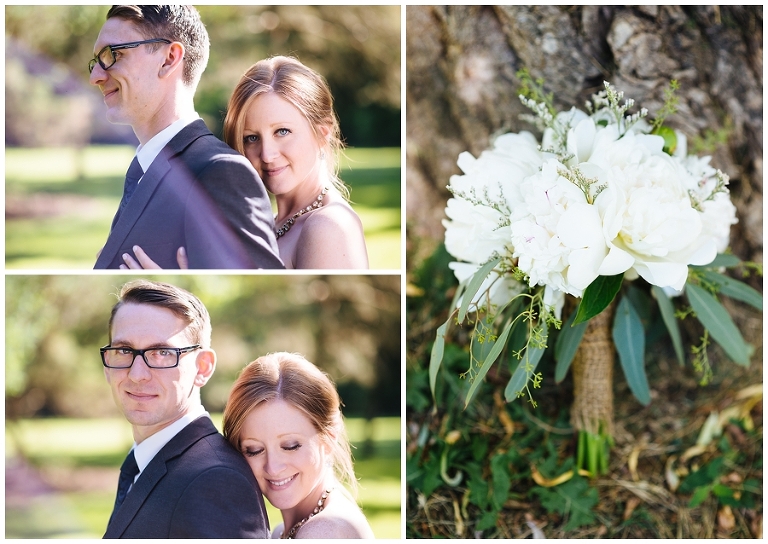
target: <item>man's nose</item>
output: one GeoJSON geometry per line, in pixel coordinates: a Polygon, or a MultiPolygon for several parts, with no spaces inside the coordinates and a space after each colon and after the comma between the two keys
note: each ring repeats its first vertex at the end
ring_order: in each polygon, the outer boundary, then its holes
{"type": "Polygon", "coordinates": [[[129,370],[129,377],[134,381],[145,381],[151,378],[151,372],[143,356],[139,354],[135,354],[133,363],[129,370]]]}
{"type": "Polygon", "coordinates": [[[89,79],[89,83],[97,86],[102,84],[107,78],[107,71],[103,69],[99,63],[97,62],[94,66],[90,74],[89,79]]]}

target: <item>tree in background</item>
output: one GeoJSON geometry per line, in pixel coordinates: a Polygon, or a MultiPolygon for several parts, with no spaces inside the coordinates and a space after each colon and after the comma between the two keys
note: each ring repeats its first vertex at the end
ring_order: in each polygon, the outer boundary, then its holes
{"type": "MultiPolygon", "coordinates": [[[[398,276],[180,276],[156,278],[192,291],[205,303],[211,315],[213,327],[212,344],[219,358],[216,374],[203,391],[203,401],[210,411],[222,410],[234,378],[247,363],[270,351],[298,351],[329,373],[342,391],[348,416],[372,416],[400,414],[400,285],[398,276]]],[[[105,384],[98,349],[108,342],[107,322],[119,288],[130,277],[102,276],[7,276],[6,283],[6,415],[7,419],[44,415],[87,417],[117,414],[105,384]]]]}
{"type": "MultiPolygon", "coordinates": [[[[242,73],[257,60],[276,54],[293,55],[326,77],[336,100],[342,132],[350,146],[400,146],[400,6],[200,6],[199,10],[211,38],[211,57],[196,94],[196,107],[214,133],[219,134],[230,93],[242,73]]],[[[6,72],[6,92],[16,99],[6,107],[6,143],[14,145],[51,145],[51,140],[60,145],[70,144],[62,117],[77,114],[80,119],[91,117],[94,137],[101,142],[113,142],[105,124],[100,94],[88,85],[87,61],[93,56],[93,46],[107,11],[108,6],[7,6],[6,11],[6,42],[28,50],[26,54],[44,55],[80,81],[80,87],[63,90],[49,71],[27,66],[25,75],[15,69],[6,72]],[[56,108],[49,107],[50,101],[40,100],[43,92],[60,100],[56,108]],[[36,78],[35,87],[43,86],[47,90],[27,93],[30,77],[36,78]],[[81,105],[85,96],[90,107],[81,105]],[[45,139],[34,137],[47,132],[45,139]]]]}

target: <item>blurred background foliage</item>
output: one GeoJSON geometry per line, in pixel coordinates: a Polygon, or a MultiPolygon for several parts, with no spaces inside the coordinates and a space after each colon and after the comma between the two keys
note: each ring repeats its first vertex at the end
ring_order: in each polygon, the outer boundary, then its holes
{"type": "MultiPolygon", "coordinates": [[[[348,417],[396,416],[400,414],[400,290],[399,276],[166,276],[155,278],[185,288],[198,296],[210,310],[213,327],[212,344],[218,355],[217,371],[201,393],[208,411],[222,411],[232,382],[244,365],[261,355],[275,351],[299,352],[330,374],[338,386],[348,417]]],[[[108,343],[107,321],[120,287],[129,276],[32,276],[6,275],[6,419],[39,416],[104,417],[119,415],[104,380],[98,348],[108,343]]]]}
{"type": "MultiPolygon", "coordinates": [[[[109,124],[106,119],[102,95],[88,80],[87,61],[93,57],[93,48],[109,6],[6,6],[5,143],[6,268],[90,269],[103,243],[122,194],[123,179],[138,142],[130,126],[109,124]]],[[[343,137],[348,147],[341,163],[341,178],[351,189],[351,204],[362,220],[371,269],[401,269],[401,219],[400,6],[293,6],[199,6],[211,42],[210,59],[195,96],[196,108],[214,134],[220,136],[228,99],[239,78],[255,61],[278,54],[294,56],[326,77],[333,94],[343,137]]]]}
{"type": "MultiPolygon", "coordinates": [[[[211,45],[210,60],[196,93],[196,107],[214,133],[219,135],[229,95],[242,73],[256,61],[274,55],[292,55],[325,76],[335,98],[343,135],[348,145],[356,147],[400,146],[400,6],[236,6],[202,6],[198,8],[209,33],[211,45]]],[[[93,47],[109,6],[5,6],[6,62],[6,145],[41,146],[123,142],[132,138],[131,130],[124,127],[114,132],[104,118],[104,108],[99,91],[88,83],[87,61],[93,57],[93,47]]]]}
{"type": "MultiPolygon", "coordinates": [[[[136,276],[118,275],[6,275],[5,424],[6,538],[97,538],[103,534],[112,508],[120,465],[133,441],[130,427],[114,406],[97,349],[108,342],[107,322],[121,285],[136,276]]],[[[172,283],[195,293],[209,309],[213,327],[212,344],[219,357],[215,374],[201,392],[204,404],[218,428],[231,384],[245,364],[270,351],[299,351],[331,376],[339,390],[360,486],[358,501],[378,538],[400,538],[401,496],[401,403],[400,276],[235,275],[162,275],[149,278],[172,283]]],[[[269,504],[268,513],[273,528],[280,520],[280,512],[269,504]]]]}

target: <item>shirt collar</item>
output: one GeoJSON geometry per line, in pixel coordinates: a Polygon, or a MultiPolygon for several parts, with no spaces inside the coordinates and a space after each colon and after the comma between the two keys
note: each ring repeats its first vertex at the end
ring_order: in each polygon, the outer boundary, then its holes
{"type": "Polygon", "coordinates": [[[189,124],[200,118],[198,114],[193,114],[179,119],[161,131],[150,139],[146,144],[138,146],[136,154],[143,171],[147,172],[153,161],[170,140],[189,124]]]}
{"type": "Polygon", "coordinates": [[[186,414],[173,423],[147,438],[138,445],[134,444],[134,453],[136,461],[140,471],[136,478],[139,476],[154,457],[168,442],[190,423],[200,417],[204,416],[209,417],[208,413],[202,405],[197,405],[186,414]]]}

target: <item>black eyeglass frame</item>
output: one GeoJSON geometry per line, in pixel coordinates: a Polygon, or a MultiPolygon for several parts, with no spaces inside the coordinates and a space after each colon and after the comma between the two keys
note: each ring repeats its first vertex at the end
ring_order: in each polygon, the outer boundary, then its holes
{"type": "Polygon", "coordinates": [[[181,353],[182,354],[201,349],[201,345],[197,344],[195,345],[181,348],[167,347],[155,347],[143,349],[135,349],[127,347],[117,347],[108,345],[100,348],[100,352],[102,361],[104,367],[112,369],[127,369],[132,367],[137,356],[141,356],[148,368],[157,369],[166,369],[175,368],[179,365],[181,353]],[[167,350],[176,352],[176,363],[172,366],[164,366],[160,367],[151,365],[147,359],[144,353],[154,350],[167,350]],[[132,351],[131,365],[125,366],[109,366],[106,361],[105,354],[108,351],[115,351],[117,350],[132,351]]]}
{"type": "Polygon", "coordinates": [[[153,43],[164,43],[169,44],[174,43],[169,40],[161,38],[157,38],[153,39],[112,45],[107,45],[100,50],[94,58],[88,62],[89,73],[91,73],[97,62],[103,70],[107,71],[116,63],[117,59],[114,53],[116,51],[124,49],[130,49],[138,47],[139,45],[153,43]],[[114,60],[108,67],[103,63],[100,56],[108,49],[111,51],[114,60]]]}

